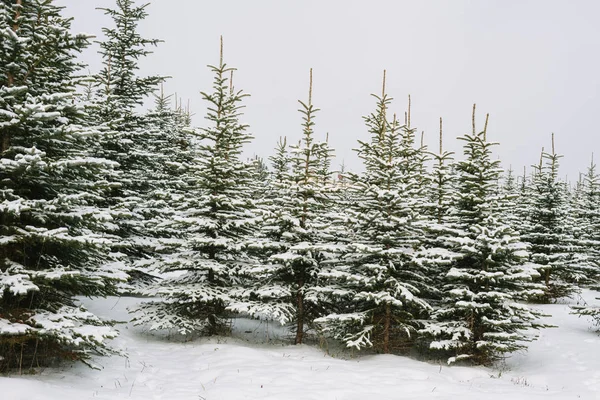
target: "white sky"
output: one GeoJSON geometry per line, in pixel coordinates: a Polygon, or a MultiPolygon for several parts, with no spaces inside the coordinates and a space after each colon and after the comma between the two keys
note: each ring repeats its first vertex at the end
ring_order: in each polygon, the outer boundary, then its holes
{"type": "MultiPolygon", "coordinates": [[[[380,93],[382,70],[387,69],[388,93],[395,98],[391,111],[404,116],[408,93],[412,98],[412,126],[425,131],[426,143],[437,150],[439,116],[444,118],[445,147],[463,154],[456,137],[471,130],[471,104],[477,103],[478,125],[482,128],[486,112],[490,113],[488,139],[501,142],[497,152],[506,168],[511,164],[516,171],[537,162],[542,145],[549,149],[551,132],[555,132],[557,152],[563,154],[562,173],[572,180],[589,165],[591,153],[599,150],[600,140],[598,129],[600,70],[600,44],[600,1],[505,0],[493,1],[458,0],[368,1],[334,0],[220,0],[216,1],[180,0],[154,0],[147,10],[151,14],[140,28],[145,36],[165,40],[154,53],[142,62],[142,73],[172,76],[164,88],[191,102],[196,124],[203,124],[204,107],[199,92],[210,89],[212,77],[205,64],[217,63],[219,34],[225,37],[225,63],[238,69],[234,81],[236,87],[250,93],[244,118],[256,138],[247,151],[267,158],[280,135],[286,135],[289,142],[299,139],[301,132],[297,100],[307,98],[309,67],[314,69],[313,103],[321,109],[316,120],[316,131],[323,139],[327,131],[337,155],[336,166],[344,160],[351,169],[360,169],[360,162],[352,150],[357,140],[368,136],[361,117],[373,111],[375,103],[370,93],[380,93]]],[[[67,7],[64,14],[75,17],[73,29],[101,36],[101,28],[111,21],[94,7],[112,7],[115,0],[57,0],[67,7]]],[[[95,46],[83,55],[93,73],[100,67],[95,46]]]]}

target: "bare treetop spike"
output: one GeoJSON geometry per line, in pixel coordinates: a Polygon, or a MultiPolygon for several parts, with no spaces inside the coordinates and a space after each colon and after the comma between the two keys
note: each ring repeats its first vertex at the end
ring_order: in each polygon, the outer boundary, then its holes
{"type": "Polygon", "coordinates": [[[314,69],[310,68],[309,87],[309,93],[308,106],[310,107],[312,104],[312,98],[313,80],[313,70],[314,69]]]}
{"type": "Polygon", "coordinates": [[[474,102],[473,106],[472,117],[472,132],[474,136],[476,133],[475,117],[476,111],[476,105],[474,102]]]}
{"type": "Polygon", "coordinates": [[[439,133],[439,154],[442,154],[443,150],[443,122],[442,117],[440,117],[440,121],[439,128],[440,126],[439,133]]]}
{"type": "Polygon", "coordinates": [[[487,129],[489,117],[489,113],[487,113],[484,127],[483,135],[484,141],[487,141],[487,129]]]}
{"type": "Polygon", "coordinates": [[[407,119],[407,128],[411,129],[410,128],[411,122],[411,96],[409,93],[408,98],[408,102],[407,119]]]}
{"type": "Polygon", "coordinates": [[[223,65],[223,37],[221,34],[220,39],[220,62],[219,66],[222,67],[223,65]]]}

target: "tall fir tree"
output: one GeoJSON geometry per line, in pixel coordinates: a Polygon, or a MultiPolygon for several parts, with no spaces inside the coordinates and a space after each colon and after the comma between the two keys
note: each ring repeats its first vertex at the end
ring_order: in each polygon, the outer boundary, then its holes
{"type": "Polygon", "coordinates": [[[156,214],[154,195],[164,182],[157,178],[155,171],[165,172],[164,154],[183,146],[175,142],[175,148],[165,146],[173,137],[163,130],[166,126],[155,113],[143,114],[137,111],[145,100],[156,91],[165,77],[157,76],[139,77],[139,61],[152,53],[149,48],[159,44],[160,40],[143,38],[139,33],[138,24],[149,16],[146,10],[148,4],[137,6],[133,0],[116,0],[116,7],[99,9],[112,19],[113,26],[103,28],[105,39],[99,43],[103,66],[100,72],[94,76],[94,88],[88,107],[94,125],[103,132],[97,150],[98,154],[118,163],[120,167],[118,172],[109,177],[113,189],[107,199],[107,203],[112,209],[115,222],[113,233],[122,238],[113,249],[113,267],[123,269],[131,275],[130,284],[124,287],[125,291],[137,291],[140,283],[148,282],[149,271],[142,267],[147,259],[152,259],[155,253],[156,242],[154,232],[146,230],[147,220],[156,214]]]}
{"type": "Polygon", "coordinates": [[[391,100],[385,92],[385,71],[382,96],[373,95],[377,100],[377,108],[375,112],[364,118],[371,137],[369,142],[359,142],[358,153],[365,163],[365,173],[349,175],[353,182],[355,203],[350,216],[353,223],[351,241],[339,263],[330,268],[326,268],[320,275],[325,282],[320,289],[321,294],[331,298],[331,302],[336,305],[334,312],[317,320],[325,334],[344,341],[347,346],[359,349],[372,346],[385,353],[401,351],[419,326],[414,321],[431,307],[420,296],[420,292],[427,284],[422,265],[414,262],[414,252],[419,246],[423,233],[417,222],[419,218],[418,205],[421,194],[417,151],[414,147],[414,130],[407,126],[401,126],[395,116],[390,122],[387,115],[391,100]]]}
{"type": "Polygon", "coordinates": [[[75,359],[90,363],[91,354],[107,354],[112,352],[105,341],[117,335],[110,326],[81,306],[74,296],[103,296],[114,292],[115,283],[122,277],[112,271],[103,269],[111,238],[102,234],[111,223],[110,213],[97,205],[109,187],[103,176],[110,175],[116,163],[91,155],[92,143],[98,140],[98,132],[85,127],[87,116],[76,95],[80,80],[76,77],[82,66],[76,60],[76,55],[89,45],[89,35],[71,33],[71,19],[61,16],[61,8],[49,1],[3,0],[0,4],[0,134],[1,138],[0,187],[0,315],[0,371],[18,367],[22,370],[51,363],[58,359],[75,359]]]}
{"type": "Polygon", "coordinates": [[[232,69],[223,62],[222,38],[219,65],[209,67],[214,75],[212,93],[202,92],[203,99],[208,103],[207,121],[208,125],[197,132],[199,144],[194,164],[190,169],[194,181],[174,218],[184,236],[176,251],[163,263],[162,272],[177,275],[161,282],[148,290],[148,294],[160,296],[159,300],[142,304],[134,311],[136,324],[148,324],[150,329],[175,329],[182,334],[199,333],[209,335],[227,333],[230,312],[247,312],[247,304],[238,300],[233,290],[239,279],[240,271],[253,262],[245,249],[245,243],[251,237],[256,221],[250,196],[250,175],[246,164],[241,159],[242,147],[253,138],[247,131],[248,126],[240,122],[242,102],[248,95],[233,88],[229,76],[232,69]]]}
{"type": "Polygon", "coordinates": [[[165,95],[162,86],[159,94],[155,95],[155,107],[143,115],[146,134],[146,151],[152,162],[145,165],[146,172],[143,178],[148,188],[139,199],[135,209],[140,218],[140,226],[138,230],[141,239],[136,243],[145,250],[143,255],[131,263],[133,270],[129,270],[129,274],[135,279],[137,291],[156,280],[165,260],[172,253],[177,251],[185,235],[180,229],[177,219],[181,205],[189,195],[189,191],[194,185],[192,171],[197,155],[196,139],[190,126],[190,111],[171,107],[170,101],[173,95],[165,95]]]}
{"type": "MultiPolygon", "coordinates": [[[[591,163],[583,177],[580,189],[578,215],[578,222],[581,234],[579,239],[581,244],[584,249],[579,256],[583,261],[583,265],[587,266],[584,278],[582,283],[587,285],[596,290],[600,290],[600,213],[600,176],[597,172],[595,163],[592,156],[591,163]]],[[[600,328],[600,308],[586,303],[572,307],[574,314],[590,317],[595,325],[600,328]]]]}
{"type": "Polygon", "coordinates": [[[569,223],[572,239],[571,257],[569,261],[570,279],[579,286],[599,284],[600,275],[600,177],[596,170],[593,156],[585,174],[581,174],[575,187],[570,194],[570,204],[569,223]]]}
{"type": "Polygon", "coordinates": [[[554,144],[554,135],[552,135],[552,152],[542,152],[539,165],[535,165],[531,183],[527,228],[522,234],[523,241],[528,242],[531,262],[536,263],[541,274],[541,280],[545,285],[545,293],[539,300],[547,302],[573,293],[576,289],[573,283],[575,269],[570,263],[573,240],[569,226],[569,209],[567,188],[565,183],[558,178],[559,159],[563,157],[555,153],[554,144]]]}
{"type": "Polygon", "coordinates": [[[125,123],[131,118],[135,116],[135,108],[142,105],[145,99],[156,90],[159,84],[164,81],[164,77],[156,76],[140,77],[136,75],[139,69],[139,60],[151,54],[148,46],[157,46],[161,40],[143,38],[138,31],[138,23],[148,17],[146,9],[149,4],[136,6],[134,0],[116,0],[116,9],[102,8],[100,9],[114,21],[114,28],[106,27],[102,29],[106,39],[99,43],[102,57],[103,68],[96,77],[96,83],[99,97],[97,101],[101,120],[115,126],[125,123]]]}
{"type": "Polygon", "coordinates": [[[450,250],[446,244],[447,237],[452,237],[455,233],[450,226],[455,220],[455,206],[453,202],[457,194],[455,165],[453,157],[454,153],[443,149],[443,121],[440,117],[439,148],[438,153],[430,152],[429,155],[433,161],[433,165],[427,181],[431,183],[424,190],[426,197],[423,202],[423,211],[426,217],[424,222],[425,236],[425,249],[420,251],[420,256],[424,263],[428,265],[430,269],[428,275],[436,289],[428,300],[433,306],[440,300],[443,277],[447,271],[448,264],[458,255],[450,250]]]}
{"type": "Polygon", "coordinates": [[[421,332],[433,338],[429,347],[450,357],[448,363],[469,359],[475,363],[486,364],[502,357],[506,353],[526,348],[525,342],[533,339],[525,331],[541,326],[535,322],[540,314],[518,301],[543,292],[532,282],[532,278],[540,275],[531,267],[524,264],[524,247],[516,233],[502,221],[496,187],[500,174],[499,161],[491,159],[492,146],[496,144],[488,142],[486,136],[487,126],[477,134],[475,127],[475,107],[473,113],[473,133],[459,138],[465,142],[464,149],[466,159],[457,163],[458,185],[455,201],[456,219],[449,224],[455,234],[446,238],[446,246],[459,255],[449,268],[444,278],[444,294],[441,305],[434,313],[434,322],[421,332]]]}
{"type": "Polygon", "coordinates": [[[326,142],[318,142],[314,137],[315,114],[319,111],[312,103],[312,72],[311,68],[308,102],[299,101],[302,118],[302,139],[296,144],[288,146],[286,139],[281,139],[276,148],[276,153],[271,159],[273,165],[272,186],[265,207],[264,234],[262,265],[252,270],[258,279],[257,284],[250,292],[254,300],[251,304],[254,314],[286,324],[294,324],[291,330],[295,333],[294,344],[303,344],[306,332],[310,329],[315,318],[323,313],[317,297],[318,274],[323,264],[334,256],[326,242],[332,238],[326,213],[332,181],[329,169],[332,151],[326,142]]]}

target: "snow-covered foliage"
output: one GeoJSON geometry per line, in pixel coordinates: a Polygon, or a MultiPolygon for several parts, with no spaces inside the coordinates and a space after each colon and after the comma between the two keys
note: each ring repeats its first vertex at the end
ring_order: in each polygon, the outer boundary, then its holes
{"type": "Polygon", "coordinates": [[[206,118],[209,125],[194,132],[198,141],[194,162],[189,165],[188,186],[173,215],[170,229],[179,231],[178,237],[172,239],[173,250],[160,261],[161,273],[177,273],[151,287],[144,293],[160,296],[160,300],[143,304],[134,312],[136,324],[149,324],[151,329],[175,329],[183,334],[198,332],[209,334],[225,333],[228,328],[228,315],[231,311],[253,313],[254,308],[249,303],[236,301],[240,283],[238,275],[252,261],[245,249],[245,241],[250,238],[257,220],[253,211],[253,201],[250,195],[250,175],[246,164],[241,159],[242,146],[253,137],[247,132],[247,126],[239,122],[243,99],[248,95],[234,89],[229,75],[234,70],[223,63],[222,53],[218,66],[208,66],[214,74],[213,92],[201,94],[209,106],[206,118]]]}
{"type": "Polygon", "coordinates": [[[500,173],[499,161],[490,159],[493,143],[486,141],[486,131],[463,135],[465,159],[457,163],[458,189],[455,195],[456,219],[449,224],[454,234],[446,238],[446,246],[459,255],[452,263],[444,277],[443,295],[440,307],[433,314],[434,320],[420,333],[432,337],[430,348],[449,355],[449,363],[469,359],[479,363],[487,363],[499,358],[506,353],[525,348],[524,342],[534,338],[525,331],[540,326],[536,321],[540,313],[519,302],[543,293],[541,285],[531,282],[539,276],[536,270],[526,263],[524,248],[517,233],[503,222],[501,200],[497,190],[500,173]]]}
{"type": "Polygon", "coordinates": [[[149,258],[153,258],[157,246],[156,239],[161,237],[154,223],[148,222],[158,214],[167,214],[160,199],[168,194],[172,187],[180,186],[178,164],[189,158],[189,135],[182,131],[186,125],[185,114],[182,110],[168,110],[168,98],[161,92],[156,109],[144,114],[137,111],[145,99],[156,91],[165,78],[160,76],[139,77],[139,65],[142,59],[151,54],[149,48],[158,44],[160,40],[143,38],[140,34],[138,24],[148,16],[146,9],[148,4],[137,6],[133,0],[117,0],[115,7],[99,9],[112,19],[112,27],[103,28],[104,39],[99,43],[103,66],[100,72],[92,76],[86,99],[87,109],[90,115],[89,124],[103,132],[95,148],[98,155],[118,163],[120,167],[117,172],[107,176],[111,189],[105,201],[110,207],[114,223],[110,233],[119,236],[120,240],[112,249],[113,266],[118,266],[129,274],[128,285],[120,285],[123,291],[135,291],[152,280],[149,258]]]}
{"type": "Polygon", "coordinates": [[[385,353],[406,349],[417,328],[414,320],[432,307],[421,298],[421,292],[428,287],[425,264],[416,262],[416,251],[422,246],[423,232],[419,225],[421,204],[423,199],[418,151],[414,146],[414,130],[405,125],[401,127],[395,116],[390,120],[387,115],[391,100],[384,91],[381,96],[376,96],[377,108],[375,112],[364,118],[370,135],[370,142],[359,142],[358,153],[365,165],[365,172],[361,174],[351,174],[353,203],[349,213],[352,235],[341,259],[331,267],[323,270],[319,276],[325,283],[319,289],[320,294],[333,304],[334,312],[316,320],[325,334],[345,341],[346,345],[357,349],[374,346],[385,353]]]}
{"type": "Polygon", "coordinates": [[[100,206],[109,186],[104,177],[111,174],[118,164],[93,154],[93,144],[99,137],[98,131],[86,127],[87,116],[75,93],[79,80],[73,77],[81,70],[75,56],[89,44],[90,36],[71,34],[70,20],[61,16],[61,9],[48,1],[0,2],[0,178],[0,370],[46,364],[57,358],[88,359],[91,352],[108,353],[109,349],[104,341],[116,335],[105,323],[76,305],[73,296],[78,295],[94,296],[113,293],[115,284],[123,276],[104,267],[113,238],[104,234],[113,223],[110,211],[100,206]]]}
{"type": "Polygon", "coordinates": [[[577,279],[578,267],[570,263],[573,245],[572,222],[569,208],[568,195],[566,184],[558,178],[559,159],[563,157],[555,153],[553,143],[552,152],[542,152],[539,164],[535,166],[531,182],[531,187],[528,192],[529,204],[527,222],[521,232],[523,240],[529,245],[530,261],[538,265],[538,269],[541,275],[541,280],[545,285],[544,294],[539,298],[544,302],[571,294],[576,290],[574,283],[577,279]]]}
{"type": "MultiPolygon", "coordinates": [[[[89,45],[92,36],[70,33],[70,22],[52,0],[3,0],[0,9],[0,371],[52,363],[56,359],[79,359],[89,363],[93,354],[111,354],[105,340],[115,337],[113,328],[80,305],[75,296],[106,296],[118,291],[151,297],[132,309],[134,323],[150,329],[213,335],[228,333],[236,316],[277,322],[280,329],[295,334],[294,343],[304,344],[308,333],[339,340],[346,348],[408,354],[488,364],[526,346],[541,314],[527,306],[528,301],[549,302],[600,283],[600,180],[594,163],[572,189],[558,177],[559,154],[544,151],[530,176],[501,175],[500,161],[491,159],[495,143],[487,142],[486,128],[477,134],[473,114],[473,132],[463,136],[464,156],[461,161],[442,148],[441,119],[439,152],[430,152],[411,124],[410,98],[403,124],[391,111],[384,83],[375,111],[364,118],[369,136],[355,149],[365,168],[357,174],[343,168],[334,180],[329,134],[316,138],[311,68],[308,101],[299,101],[303,127],[300,138],[281,137],[268,165],[259,154],[243,162],[244,147],[252,138],[241,118],[245,93],[233,87],[233,69],[224,63],[222,41],[220,63],[209,67],[214,75],[212,90],[201,94],[208,107],[203,127],[192,127],[192,112],[163,92],[164,76],[140,76],[140,63],[160,41],[141,37],[137,25],[147,17],[147,5],[136,5],[135,0],[116,0],[116,7],[101,9],[112,21],[99,45],[102,64],[99,73],[83,76],[75,56],[89,45]],[[145,112],[139,108],[155,93],[155,107],[145,112]]],[[[596,306],[578,305],[573,312],[600,319],[596,306]]]]}

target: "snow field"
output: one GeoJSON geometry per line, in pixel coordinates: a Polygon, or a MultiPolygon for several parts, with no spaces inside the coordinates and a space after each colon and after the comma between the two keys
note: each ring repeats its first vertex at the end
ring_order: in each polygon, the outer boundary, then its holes
{"type": "MultiPolygon", "coordinates": [[[[546,321],[559,327],[541,331],[539,340],[531,343],[528,352],[516,354],[495,368],[449,366],[417,361],[410,358],[390,355],[373,355],[348,358],[349,353],[344,353],[343,358],[330,356],[316,346],[294,346],[281,344],[286,332],[276,325],[238,319],[234,324],[234,338],[201,338],[187,342],[178,342],[159,335],[150,335],[125,323],[117,325],[120,335],[113,344],[128,353],[128,358],[114,356],[95,359],[103,370],[92,370],[81,364],[45,369],[39,375],[0,377],[0,399],[5,400],[77,400],[81,399],[216,400],[259,399],[284,400],[443,399],[479,400],[484,399],[600,399],[600,336],[590,329],[590,320],[568,314],[571,302],[538,306],[551,316],[546,321]],[[264,344],[267,339],[275,344],[264,344]]],[[[98,315],[123,321],[129,318],[126,309],[141,300],[133,298],[84,299],[85,306],[98,315]]],[[[584,297],[590,303],[598,293],[585,290],[584,297]]]]}

